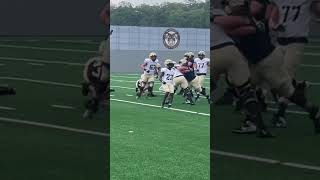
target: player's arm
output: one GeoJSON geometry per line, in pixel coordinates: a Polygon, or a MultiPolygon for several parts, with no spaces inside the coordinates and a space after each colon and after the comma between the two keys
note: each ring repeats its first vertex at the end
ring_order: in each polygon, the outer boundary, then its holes
{"type": "Polygon", "coordinates": [[[226,33],[231,36],[244,36],[256,33],[257,30],[255,26],[251,25],[247,25],[245,26],[244,26],[232,29],[225,29],[226,33]]]}
{"type": "Polygon", "coordinates": [[[320,22],[319,20],[320,16],[320,0],[314,0],[311,5],[311,9],[313,13],[316,17],[317,18],[317,22],[320,22]]]}
{"type": "Polygon", "coordinates": [[[162,78],[164,76],[164,72],[161,72],[159,79],[161,83],[163,83],[162,78]]]}
{"type": "Polygon", "coordinates": [[[214,23],[217,24],[226,29],[232,29],[237,27],[246,25],[250,24],[250,22],[249,18],[242,16],[215,16],[213,20],[214,23]]]}
{"type": "Polygon", "coordinates": [[[280,17],[280,13],[279,9],[277,5],[273,3],[272,3],[268,5],[268,12],[267,16],[268,18],[268,22],[270,29],[275,30],[277,30],[280,24],[279,23],[280,17]]]}
{"type": "Polygon", "coordinates": [[[143,72],[144,70],[145,72],[145,66],[146,68],[147,64],[146,62],[140,65],[140,66],[143,72]]]}
{"type": "Polygon", "coordinates": [[[107,26],[109,26],[110,22],[109,17],[110,11],[109,9],[110,5],[110,1],[107,1],[107,2],[103,9],[101,10],[100,15],[100,19],[101,19],[103,24],[107,26]]]}

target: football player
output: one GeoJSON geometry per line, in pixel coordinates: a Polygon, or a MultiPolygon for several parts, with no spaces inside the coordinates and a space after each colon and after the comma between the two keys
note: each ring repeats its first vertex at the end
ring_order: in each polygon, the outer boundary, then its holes
{"type": "MultiPolygon", "coordinates": [[[[296,70],[300,64],[305,44],[308,43],[309,28],[312,15],[312,13],[316,14],[320,11],[319,7],[320,1],[308,0],[272,0],[273,4],[271,12],[269,24],[277,32],[277,42],[281,47],[284,53],[284,65],[288,72],[294,86],[306,86],[305,82],[297,82],[295,74],[296,74],[296,70]]],[[[278,110],[273,116],[273,124],[277,127],[286,127],[286,121],[285,112],[289,102],[289,100],[283,97],[281,97],[278,99],[275,93],[273,93],[276,101],[278,102],[278,110]]]]}
{"type": "Polygon", "coordinates": [[[161,81],[162,85],[162,89],[165,93],[164,98],[162,102],[162,109],[166,103],[167,101],[168,107],[169,109],[172,105],[174,93],[174,88],[173,77],[175,72],[173,68],[174,67],[174,63],[172,60],[168,59],[164,61],[164,63],[166,67],[165,68],[161,68],[161,73],[159,79],[161,81]]]}
{"type": "Polygon", "coordinates": [[[143,71],[142,81],[139,94],[138,92],[137,95],[137,99],[140,98],[144,90],[147,83],[148,83],[148,89],[147,87],[148,92],[148,96],[154,97],[153,91],[155,75],[157,75],[160,66],[159,61],[157,58],[157,54],[155,52],[151,52],[149,55],[149,56],[150,57],[145,59],[143,65],[142,63],[140,67],[141,67],[143,71]]]}
{"type": "Polygon", "coordinates": [[[182,93],[186,99],[186,103],[187,102],[191,104],[194,104],[191,93],[188,92],[191,91],[189,87],[188,82],[181,71],[180,67],[182,62],[187,60],[183,59],[184,60],[180,60],[180,64],[177,64],[174,62],[175,65],[174,68],[173,67],[175,74],[174,72],[173,80],[175,88],[175,92],[178,87],[182,88],[181,89],[182,93]]]}
{"type": "Polygon", "coordinates": [[[230,18],[225,12],[219,3],[215,2],[212,4],[213,8],[210,20],[211,20],[211,56],[214,57],[213,65],[211,66],[214,79],[213,84],[215,88],[217,83],[218,78],[221,74],[225,74],[229,86],[235,90],[235,95],[243,102],[243,106],[245,110],[246,116],[243,123],[239,129],[236,129],[232,132],[239,133],[255,133],[256,131],[258,137],[272,137],[271,133],[267,129],[263,121],[261,111],[258,100],[257,100],[254,86],[251,85],[250,78],[250,72],[248,64],[245,58],[238,49],[235,45],[234,40],[228,36],[225,32],[224,28],[227,29],[234,27],[236,27],[240,24],[247,22],[242,19],[237,17],[230,19],[231,23],[225,20],[230,18]]]}
{"type": "MultiPolygon", "coordinates": [[[[178,69],[182,72],[183,72],[185,77],[187,80],[189,85],[190,91],[186,93],[191,93],[192,88],[193,89],[198,93],[199,93],[207,98],[209,104],[211,103],[210,96],[206,94],[201,87],[195,72],[196,67],[196,63],[194,61],[193,57],[191,53],[189,53],[187,59],[182,62],[180,67],[178,69]]],[[[186,95],[189,96],[189,94],[186,95]]]]}
{"type": "Polygon", "coordinates": [[[106,97],[105,97],[108,92],[107,93],[109,82],[109,75],[108,64],[102,56],[102,52],[100,52],[100,56],[94,57],[89,59],[85,65],[85,67],[83,73],[84,82],[82,85],[82,92],[84,96],[88,96],[89,98],[90,99],[86,100],[85,105],[86,110],[84,114],[83,115],[84,118],[92,118],[92,115],[97,112],[99,107],[106,97]]]}
{"type": "MultiPolygon", "coordinates": [[[[319,107],[311,103],[306,97],[304,87],[296,86],[296,87],[292,85],[292,80],[288,73],[287,69],[283,66],[282,61],[283,57],[281,48],[276,48],[273,44],[269,32],[269,28],[268,19],[266,19],[267,5],[268,5],[266,1],[252,0],[249,5],[250,13],[248,16],[237,16],[235,17],[243,20],[243,24],[240,26],[232,28],[225,26],[225,30],[231,35],[235,36],[237,40],[236,45],[249,62],[252,68],[251,71],[251,76],[254,83],[258,85],[265,83],[272,89],[275,89],[279,95],[284,97],[301,107],[307,112],[309,113],[310,117],[313,121],[315,130],[316,133],[320,133],[320,114],[319,107]]],[[[230,16],[230,17],[220,19],[222,25],[231,24],[228,18],[232,19],[236,16],[230,16]]]]}
{"type": "MultiPolygon", "coordinates": [[[[203,51],[199,51],[198,54],[198,58],[197,58],[194,60],[196,64],[196,69],[198,80],[203,91],[206,92],[206,90],[203,84],[205,80],[205,76],[207,75],[208,67],[210,67],[210,59],[209,59],[205,57],[205,52],[203,51]]],[[[199,97],[199,94],[198,95],[199,97]]]]}

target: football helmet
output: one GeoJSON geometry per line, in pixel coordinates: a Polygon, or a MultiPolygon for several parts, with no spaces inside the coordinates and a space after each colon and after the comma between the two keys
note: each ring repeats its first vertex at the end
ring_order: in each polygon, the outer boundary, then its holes
{"type": "Polygon", "coordinates": [[[151,52],[149,55],[149,58],[154,57],[158,56],[157,55],[155,52],[151,52]]]}
{"type": "Polygon", "coordinates": [[[198,53],[198,57],[203,56],[201,57],[205,57],[205,51],[199,51],[198,53]]]}

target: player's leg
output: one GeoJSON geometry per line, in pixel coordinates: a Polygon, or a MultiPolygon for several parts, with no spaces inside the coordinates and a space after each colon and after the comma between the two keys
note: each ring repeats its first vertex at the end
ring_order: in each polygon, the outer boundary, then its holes
{"type": "MultiPolygon", "coordinates": [[[[303,43],[295,43],[285,46],[281,47],[284,51],[284,65],[289,75],[292,79],[292,83],[295,88],[297,84],[296,78],[295,80],[296,71],[301,61],[304,45],[303,43]]],[[[272,120],[275,127],[279,127],[282,128],[286,127],[287,123],[286,122],[286,115],[285,117],[287,106],[288,108],[289,100],[284,97],[279,97],[277,102],[278,104],[278,108],[277,112],[274,113],[272,120]]],[[[302,85],[306,85],[303,83],[302,81],[302,85]]]]}
{"type": "Polygon", "coordinates": [[[163,84],[163,91],[165,92],[163,100],[161,105],[162,109],[166,103],[168,97],[170,93],[170,88],[169,90],[168,84],[163,84]]]}
{"type": "Polygon", "coordinates": [[[144,91],[146,85],[148,81],[149,77],[148,75],[143,74],[141,77],[141,82],[140,86],[139,91],[137,94],[137,99],[141,97],[144,91]]]}
{"type": "Polygon", "coordinates": [[[258,137],[271,137],[272,135],[268,132],[266,127],[263,121],[261,111],[260,105],[256,97],[255,88],[251,84],[249,80],[250,78],[250,73],[248,65],[246,61],[236,47],[232,46],[227,46],[219,49],[217,49],[210,52],[214,54],[215,60],[212,65],[213,71],[211,72],[223,73],[227,72],[228,77],[226,77],[234,89],[235,90],[235,94],[243,103],[243,107],[245,110],[246,117],[242,124],[239,128],[233,130],[233,132],[238,133],[257,133],[258,137]]]}
{"type": "Polygon", "coordinates": [[[150,75],[149,79],[148,80],[148,89],[147,87],[148,92],[148,96],[152,97],[156,97],[155,96],[153,92],[154,84],[154,75],[150,75]]]}
{"type": "Polygon", "coordinates": [[[169,93],[168,107],[169,109],[172,105],[174,96],[174,85],[172,84],[168,84],[169,90],[170,95],[169,93]]]}
{"type": "Polygon", "coordinates": [[[290,77],[286,68],[281,63],[282,54],[277,50],[275,50],[274,53],[265,59],[261,66],[263,66],[265,72],[263,74],[270,84],[272,88],[277,89],[278,95],[285,97],[297,105],[303,108],[307,112],[309,113],[310,117],[313,121],[316,133],[320,133],[320,114],[319,107],[311,102],[311,101],[307,99],[306,94],[306,86],[303,84],[297,85],[295,88],[292,83],[292,79],[290,77]]]}

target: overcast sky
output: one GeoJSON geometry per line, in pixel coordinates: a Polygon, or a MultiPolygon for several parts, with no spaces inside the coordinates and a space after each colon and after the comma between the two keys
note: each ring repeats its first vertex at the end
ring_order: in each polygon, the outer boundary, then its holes
{"type": "MultiPolygon", "coordinates": [[[[143,3],[146,4],[160,4],[164,2],[185,2],[185,0],[111,0],[111,4],[113,4],[117,5],[119,2],[124,1],[129,2],[134,5],[139,5],[143,3]]],[[[200,0],[203,1],[205,0],[200,0]]]]}

